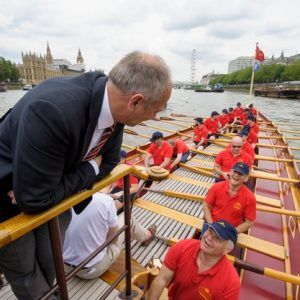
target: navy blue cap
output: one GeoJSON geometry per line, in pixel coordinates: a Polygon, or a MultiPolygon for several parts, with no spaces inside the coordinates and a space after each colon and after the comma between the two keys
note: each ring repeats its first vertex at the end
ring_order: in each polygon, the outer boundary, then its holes
{"type": "Polygon", "coordinates": [[[251,114],[250,114],[245,118],[248,120],[255,121],[255,116],[251,114]]]}
{"type": "Polygon", "coordinates": [[[203,235],[207,229],[211,228],[217,235],[220,239],[225,240],[230,240],[235,244],[236,244],[238,236],[238,234],[234,226],[232,225],[228,222],[222,219],[215,222],[209,223],[206,222],[203,224],[202,233],[201,235],[203,235]]]}
{"type": "Polygon", "coordinates": [[[120,157],[122,158],[126,158],[127,154],[128,153],[124,150],[120,150],[120,157]]]}
{"type": "Polygon", "coordinates": [[[194,120],[201,124],[202,124],[204,120],[202,119],[204,118],[198,117],[196,118],[194,118],[194,120]]]}
{"type": "Polygon", "coordinates": [[[220,114],[216,111],[214,111],[211,113],[211,117],[217,115],[218,115],[220,114]]]}
{"type": "Polygon", "coordinates": [[[233,170],[243,175],[249,175],[249,166],[245,163],[241,162],[237,162],[232,168],[232,170],[233,170]]]}
{"type": "Polygon", "coordinates": [[[160,138],[163,138],[163,134],[160,132],[158,131],[153,133],[151,138],[150,139],[151,142],[153,142],[160,138]]]}
{"type": "Polygon", "coordinates": [[[243,137],[248,136],[249,132],[248,131],[243,129],[244,130],[240,130],[242,131],[238,133],[238,136],[243,137]]]}

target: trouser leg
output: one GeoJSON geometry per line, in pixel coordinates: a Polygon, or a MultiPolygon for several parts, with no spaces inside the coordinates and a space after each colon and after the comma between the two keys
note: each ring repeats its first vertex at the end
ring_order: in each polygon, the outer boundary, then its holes
{"type": "MultiPolygon", "coordinates": [[[[112,243],[107,247],[107,251],[106,255],[102,258],[100,262],[89,268],[85,269],[81,269],[81,270],[77,272],[76,276],[77,276],[84,279],[94,279],[100,276],[115,262],[118,257],[120,253],[120,248],[118,244],[114,243],[112,243]]],[[[70,271],[70,267],[67,266],[69,269],[70,271]]]]}
{"type": "MultiPolygon", "coordinates": [[[[53,283],[55,276],[55,271],[48,230],[48,225],[44,224],[33,231],[23,236],[17,240],[0,249],[0,267],[2,270],[14,293],[18,299],[27,300],[39,299],[49,290],[53,283]]],[[[64,236],[66,227],[70,220],[70,212],[68,212],[59,218],[62,222],[60,221],[62,234],[64,236]]]]}

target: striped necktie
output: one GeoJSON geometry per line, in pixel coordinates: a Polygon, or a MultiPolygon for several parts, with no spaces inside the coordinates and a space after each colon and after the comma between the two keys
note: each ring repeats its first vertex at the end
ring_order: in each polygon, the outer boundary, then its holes
{"type": "Polygon", "coordinates": [[[116,123],[115,123],[110,127],[106,128],[98,143],[93,147],[83,160],[86,161],[92,160],[93,159],[98,156],[99,151],[103,148],[104,144],[106,143],[113,133],[115,129],[116,125],[116,123]]]}

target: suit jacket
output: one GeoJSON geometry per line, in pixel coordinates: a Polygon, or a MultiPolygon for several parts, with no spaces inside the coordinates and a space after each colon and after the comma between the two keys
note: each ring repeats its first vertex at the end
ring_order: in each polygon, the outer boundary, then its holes
{"type": "Polygon", "coordinates": [[[10,200],[6,195],[7,191],[13,189],[20,209],[25,212],[33,214],[44,211],[58,203],[68,196],[85,189],[89,189],[93,186],[94,182],[103,178],[114,168],[119,161],[119,153],[121,146],[124,125],[118,123],[114,132],[100,152],[103,158],[98,177],[90,163],[82,161],[89,147],[101,110],[107,77],[103,74],[98,72],[89,72],[75,78],[56,78],[45,81],[30,91],[16,104],[12,110],[0,124],[0,222],[20,212],[16,205],[12,205],[10,200]]]}

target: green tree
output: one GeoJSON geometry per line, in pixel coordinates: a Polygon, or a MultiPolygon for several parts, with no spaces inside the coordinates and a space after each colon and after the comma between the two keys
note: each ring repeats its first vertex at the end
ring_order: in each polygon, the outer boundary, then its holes
{"type": "Polygon", "coordinates": [[[17,81],[20,77],[20,73],[18,69],[15,64],[13,64],[10,60],[6,60],[2,57],[0,57],[0,81],[17,81]]]}
{"type": "Polygon", "coordinates": [[[284,70],[281,75],[281,80],[283,81],[287,81],[300,80],[300,61],[298,61],[294,63],[286,66],[284,70]]]}

